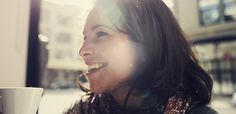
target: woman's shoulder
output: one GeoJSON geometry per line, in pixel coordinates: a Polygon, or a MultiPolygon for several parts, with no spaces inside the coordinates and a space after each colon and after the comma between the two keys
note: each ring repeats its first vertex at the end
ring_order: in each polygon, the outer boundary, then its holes
{"type": "Polygon", "coordinates": [[[220,114],[212,108],[206,105],[201,105],[203,106],[196,106],[190,110],[188,114],[220,114]]]}

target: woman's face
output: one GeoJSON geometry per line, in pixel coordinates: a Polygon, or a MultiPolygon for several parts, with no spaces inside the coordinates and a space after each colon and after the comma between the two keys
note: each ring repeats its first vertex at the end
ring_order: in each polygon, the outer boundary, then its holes
{"type": "Polygon", "coordinates": [[[135,52],[136,48],[135,43],[131,41],[128,35],[123,32],[121,32],[115,27],[119,25],[118,21],[111,20],[110,16],[116,14],[111,10],[108,11],[99,6],[95,6],[93,10],[90,13],[87,19],[84,29],[84,42],[80,50],[80,54],[83,58],[88,67],[87,77],[88,77],[90,84],[90,88],[93,93],[111,92],[117,89],[122,86],[122,82],[127,81],[134,70],[135,62],[135,52]]]}

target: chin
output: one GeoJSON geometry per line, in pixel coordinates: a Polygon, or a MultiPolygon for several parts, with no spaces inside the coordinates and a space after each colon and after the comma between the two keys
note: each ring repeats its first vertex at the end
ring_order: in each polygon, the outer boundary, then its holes
{"type": "Polygon", "coordinates": [[[97,94],[99,94],[104,93],[104,89],[97,87],[99,86],[94,86],[96,87],[90,85],[90,89],[92,93],[97,94]]]}

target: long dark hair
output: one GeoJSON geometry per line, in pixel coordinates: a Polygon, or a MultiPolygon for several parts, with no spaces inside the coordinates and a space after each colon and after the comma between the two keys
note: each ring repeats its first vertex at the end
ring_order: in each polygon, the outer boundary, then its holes
{"type": "MultiPolygon", "coordinates": [[[[169,8],[164,4],[162,0],[117,0],[114,2],[120,10],[123,17],[123,28],[125,28],[125,33],[127,33],[133,41],[137,42],[144,47],[145,55],[146,60],[142,72],[135,79],[131,85],[134,88],[141,90],[147,90],[151,92],[151,94],[158,98],[158,101],[163,104],[167,102],[168,98],[180,91],[187,95],[192,96],[194,101],[201,105],[209,103],[211,98],[212,84],[212,80],[208,74],[202,69],[197,60],[191,48],[191,46],[185,35],[169,8]]],[[[125,106],[128,99],[129,93],[125,100],[125,106]]],[[[132,90],[131,88],[130,94],[132,90]]],[[[105,1],[108,2],[109,0],[105,1]]]]}
{"type": "Polygon", "coordinates": [[[202,69],[198,62],[184,33],[169,8],[165,4],[162,0],[117,0],[118,7],[119,7],[124,17],[124,22],[123,26],[126,30],[127,34],[129,34],[133,40],[143,45],[147,59],[146,66],[141,74],[137,80],[135,80],[134,88],[149,90],[158,97],[160,101],[166,102],[169,97],[175,94],[180,90],[186,94],[191,95],[198,104],[208,104],[211,98],[212,84],[213,84],[212,80],[205,70],[202,69]]]}

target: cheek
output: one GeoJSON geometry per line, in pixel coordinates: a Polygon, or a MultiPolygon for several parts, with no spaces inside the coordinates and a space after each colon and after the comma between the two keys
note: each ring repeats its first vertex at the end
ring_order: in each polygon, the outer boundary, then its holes
{"type": "Polygon", "coordinates": [[[109,66],[110,70],[114,73],[115,76],[117,76],[117,78],[124,79],[128,78],[134,69],[133,70],[134,63],[135,65],[134,60],[135,62],[134,52],[131,47],[127,44],[120,43],[122,44],[117,44],[115,47],[110,49],[109,60],[109,66]]]}

